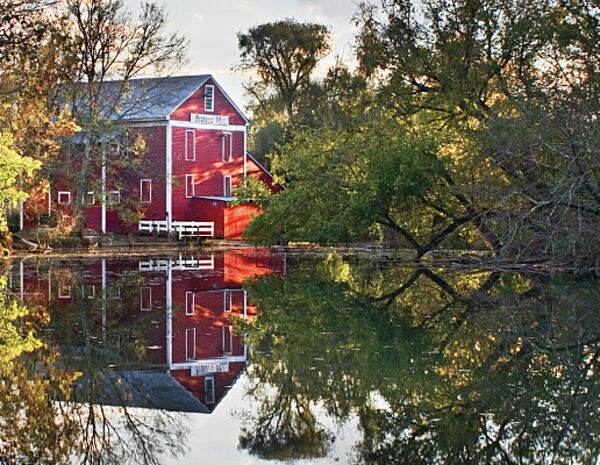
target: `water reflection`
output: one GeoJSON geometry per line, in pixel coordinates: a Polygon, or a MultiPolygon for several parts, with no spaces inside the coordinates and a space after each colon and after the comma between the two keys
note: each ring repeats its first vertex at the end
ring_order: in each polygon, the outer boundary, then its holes
{"type": "Polygon", "coordinates": [[[32,424],[23,425],[23,432],[17,431],[2,420],[5,437],[2,446],[25,462],[60,463],[72,456],[85,463],[161,463],[165,456],[176,456],[185,451],[187,426],[181,413],[211,413],[247,365],[247,348],[241,335],[233,331],[234,321],[253,319],[257,308],[251,304],[241,284],[247,279],[269,273],[283,273],[286,256],[240,250],[197,257],[187,256],[133,259],[66,260],[19,260],[7,274],[8,301],[25,307],[17,324],[30,328],[19,352],[13,350],[13,366],[7,372],[6,392],[1,403],[15,407],[14,416],[21,415],[29,422],[43,423],[45,428],[34,428],[35,436],[30,436],[32,424]],[[37,408],[33,396],[44,409],[37,408]],[[30,392],[30,386],[37,386],[36,392],[30,392]]]}
{"type": "Polygon", "coordinates": [[[401,463],[462,464],[511,463],[597,463],[600,451],[599,388],[597,365],[600,352],[600,289],[594,278],[474,271],[453,272],[440,268],[404,268],[367,260],[359,261],[332,256],[316,263],[294,265],[286,277],[265,277],[252,286],[252,295],[262,312],[249,329],[251,346],[255,348],[253,370],[256,396],[261,400],[261,408],[249,416],[240,443],[262,457],[317,457],[325,454],[331,439],[320,422],[328,415],[340,422],[357,415],[362,435],[354,449],[356,463],[401,463]]]}
{"type": "Polygon", "coordinates": [[[377,464],[597,463],[600,458],[599,382],[596,372],[600,348],[600,287],[595,277],[460,268],[431,264],[426,267],[405,267],[391,261],[334,254],[312,257],[286,255],[259,250],[236,250],[198,256],[77,260],[19,260],[2,275],[1,312],[0,454],[11,463],[63,463],[74,459],[88,463],[177,463],[192,452],[190,461],[204,459],[207,439],[194,428],[201,417],[218,418],[230,390],[242,374],[244,396],[235,396],[236,456],[230,463],[269,460],[296,460],[377,464]],[[351,439],[340,456],[341,431],[351,439]]]}

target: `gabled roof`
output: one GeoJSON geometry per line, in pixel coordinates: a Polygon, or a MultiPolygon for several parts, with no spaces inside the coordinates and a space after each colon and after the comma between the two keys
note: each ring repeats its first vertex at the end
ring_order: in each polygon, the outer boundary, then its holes
{"type": "MultiPolygon", "coordinates": [[[[210,74],[183,76],[174,76],[150,78],[133,79],[126,81],[104,81],[101,85],[102,98],[100,100],[102,116],[113,121],[134,122],[168,120],[170,115],[210,79],[239,113],[247,121],[246,117],[210,74]]],[[[75,107],[81,106],[85,108],[83,98],[78,98],[75,107]]]]}
{"type": "Polygon", "coordinates": [[[106,370],[100,373],[97,378],[96,385],[91,398],[89,393],[91,380],[88,375],[78,380],[74,400],[120,407],[127,407],[146,408],[180,412],[203,413],[210,413],[210,410],[184,387],[166,372],[145,370],[119,371],[106,370]]]}

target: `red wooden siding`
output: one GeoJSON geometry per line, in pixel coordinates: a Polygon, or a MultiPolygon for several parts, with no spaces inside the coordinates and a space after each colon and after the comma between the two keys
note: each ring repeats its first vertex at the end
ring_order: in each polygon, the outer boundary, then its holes
{"type": "Polygon", "coordinates": [[[228,116],[230,125],[243,125],[246,123],[242,116],[228,100],[215,84],[214,80],[209,79],[206,84],[201,87],[192,95],[178,108],[170,115],[170,120],[190,121],[190,114],[213,114],[217,115],[228,116]],[[206,85],[214,85],[214,112],[205,111],[204,106],[204,98],[206,85]]]}
{"type": "MultiPolygon", "coordinates": [[[[192,221],[213,222],[215,227],[215,237],[238,240],[252,219],[261,212],[253,205],[249,204],[230,208],[226,198],[229,191],[224,187],[225,179],[229,179],[233,188],[242,182],[245,169],[247,175],[257,177],[269,185],[273,192],[280,191],[280,186],[273,185],[270,175],[249,157],[244,165],[246,121],[236,108],[219,89],[214,80],[209,79],[173,111],[169,118],[172,122],[133,124],[129,127],[132,139],[137,133],[144,138],[147,148],[143,167],[139,172],[132,169],[123,169],[116,173],[110,169],[107,178],[107,192],[119,189],[122,203],[130,205],[134,202],[140,206],[143,215],[141,219],[162,221],[166,220],[166,211],[171,210],[171,221],[192,221]],[[229,116],[229,126],[221,129],[218,125],[211,129],[196,127],[189,121],[192,113],[229,116]],[[167,131],[171,131],[171,205],[166,205],[167,193],[167,131]],[[151,202],[140,203],[140,179],[151,179],[151,202]],[[214,85],[214,111],[209,112],[204,109],[206,85],[214,85]],[[193,190],[186,180],[187,175],[193,177],[193,190]],[[227,146],[227,157],[223,156],[223,143],[227,146]]],[[[68,218],[72,215],[72,207],[58,205],[56,197],[58,189],[71,192],[72,202],[76,202],[77,194],[74,189],[77,166],[71,166],[71,175],[60,179],[52,187],[52,198],[51,207],[53,215],[63,215],[68,218]]],[[[96,204],[85,209],[84,228],[102,231],[102,205],[99,193],[96,193],[96,204]]],[[[106,216],[106,232],[126,233],[138,230],[138,224],[125,224],[119,217],[118,212],[108,208],[106,216]]],[[[27,211],[25,217],[25,227],[35,227],[35,215],[27,211]]],[[[100,178],[100,163],[95,159],[92,170],[95,180],[100,178]]]]}

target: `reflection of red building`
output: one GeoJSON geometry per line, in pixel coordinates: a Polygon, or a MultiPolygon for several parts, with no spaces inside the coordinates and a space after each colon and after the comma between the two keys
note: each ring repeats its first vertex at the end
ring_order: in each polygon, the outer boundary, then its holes
{"type": "MultiPolygon", "coordinates": [[[[128,343],[145,347],[143,359],[132,366],[122,359],[111,361],[117,368],[106,376],[112,380],[115,376],[132,384],[136,394],[128,396],[130,402],[139,406],[210,413],[247,365],[247,350],[242,337],[234,329],[234,318],[248,319],[256,316],[257,309],[249,303],[247,292],[241,285],[246,279],[272,273],[281,274],[285,273],[285,256],[267,251],[242,249],[192,257],[106,260],[53,263],[50,268],[34,261],[19,261],[10,274],[9,284],[15,293],[27,302],[50,306],[52,320],[60,321],[61,315],[72,313],[76,305],[88,307],[94,323],[85,335],[79,326],[72,329],[75,339],[85,337],[97,340],[103,349],[117,353],[128,343]],[[117,302],[122,310],[116,312],[117,302]]],[[[113,402],[108,393],[103,402],[113,402]]]]}

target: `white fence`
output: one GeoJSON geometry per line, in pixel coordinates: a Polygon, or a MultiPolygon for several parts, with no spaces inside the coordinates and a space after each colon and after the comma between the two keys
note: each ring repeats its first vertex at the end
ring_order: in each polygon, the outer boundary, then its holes
{"type": "Polygon", "coordinates": [[[161,232],[173,232],[177,233],[179,238],[188,237],[214,237],[214,222],[177,221],[172,221],[170,231],[167,224],[167,221],[159,221],[145,220],[139,222],[139,231],[142,232],[155,233],[160,234],[161,232]]]}
{"type": "Polygon", "coordinates": [[[184,258],[180,255],[178,259],[155,259],[140,261],[139,264],[139,271],[143,272],[146,271],[166,271],[169,267],[174,271],[199,270],[214,270],[214,254],[209,258],[184,258]]]}

